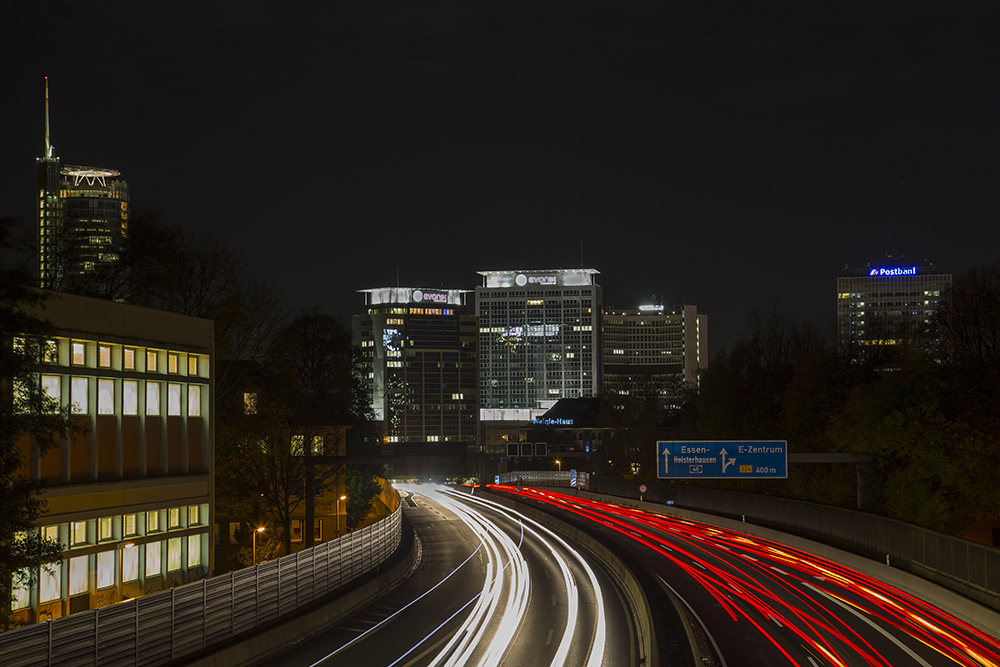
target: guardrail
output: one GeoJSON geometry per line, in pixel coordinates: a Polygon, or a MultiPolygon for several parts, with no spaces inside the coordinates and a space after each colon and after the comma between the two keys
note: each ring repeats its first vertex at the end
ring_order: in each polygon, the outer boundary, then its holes
{"type": "Polygon", "coordinates": [[[85,667],[91,665],[103,667],[158,666],[193,654],[263,626],[322,597],[370,572],[393,555],[402,538],[402,514],[399,506],[390,516],[372,525],[320,545],[254,566],[120,603],[0,633],[0,663],[5,667],[85,667]]]}
{"type": "Polygon", "coordinates": [[[1000,610],[1000,549],[933,531],[896,520],[853,510],[774,497],[695,487],[674,485],[676,506],[737,518],[790,532],[911,571],[995,609],[1000,610]]]}

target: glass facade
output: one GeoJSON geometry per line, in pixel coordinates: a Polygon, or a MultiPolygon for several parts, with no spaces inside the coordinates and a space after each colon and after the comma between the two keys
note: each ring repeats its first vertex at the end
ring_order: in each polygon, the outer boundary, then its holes
{"type": "Polygon", "coordinates": [[[598,271],[591,269],[573,270],[479,272],[484,278],[483,286],[476,288],[476,310],[479,317],[480,377],[481,407],[485,409],[511,409],[540,408],[562,398],[592,397],[600,391],[602,378],[601,347],[601,288],[593,280],[598,271]]]}

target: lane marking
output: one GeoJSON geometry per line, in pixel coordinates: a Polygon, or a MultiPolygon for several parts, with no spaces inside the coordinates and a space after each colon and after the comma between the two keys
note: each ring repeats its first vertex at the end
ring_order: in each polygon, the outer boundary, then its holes
{"type": "Polygon", "coordinates": [[[556,606],[556,596],[554,593],[551,597],[551,602],[552,606],[556,606]]]}
{"type": "Polygon", "coordinates": [[[703,621],[688,601],[684,598],[661,576],[657,574],[657,578],[659,578],[663,585],[667,587],[678,599],[682,601],[701,626],[703,631],[710,641],[722,666],[720,667],[728,667],[725,659],[714,638],[703,621]]]}
{"type": "Polygon", "coordinates": [[[923,667],[932,667],[928,662],[923,659],[907,646],[890,633],[850,606],[833,597],[824,591],[813,586],[807,582],[803,582],[804,586],[818,593],[837,605],[848,611],[869,625],[895,644],[915,661],[923,667]]]}
{"type": "Polygon", "coordinates": [[[549,629],[547,637],[545,644],[546,646],[550,645],[554,633],[554,629],[549,629]]]}
{"type": "Polygon", "coordinates": [[[447,641],[457,632],[457,628],[449,633],[434,644],[408,662],[400,667],[411,667],[431,652],[437,649],[442,644],[447,641]]]}
{"type": "Polygon", "coordinates": [[[784,627],[777,618],[773,615],[769,614],[769,618],[777,625],[782,628],[784,627]]]}
{"type": "Polygon", "coordinates": [[[812,667],[819,667],[818,663],[810,656],[807,656],[808,661],[814,666],[812,667]]]}

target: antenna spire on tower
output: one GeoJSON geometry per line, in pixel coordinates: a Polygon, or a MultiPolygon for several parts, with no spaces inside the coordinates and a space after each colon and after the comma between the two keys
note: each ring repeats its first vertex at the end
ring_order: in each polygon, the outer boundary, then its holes
{"type": "Polygon", "coordinates": [[[45,143],[46,145],[45,158],[52,158],[52,149],[50,141],[49,120],[49,100],[48,77],[45,75],[45,143]]]}

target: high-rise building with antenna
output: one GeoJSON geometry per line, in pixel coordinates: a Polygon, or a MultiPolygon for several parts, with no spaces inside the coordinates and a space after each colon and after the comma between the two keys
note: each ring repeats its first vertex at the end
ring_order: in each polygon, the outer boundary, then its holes
{"type": "Polygon", "coordinates": [[[61,166],[50,139],[48,77],[45,86],[45,155],[36,159],[36,185],[38,220],[38,281],[42,288],[76,292],[82,280],[103,266],[117,262],[128,230],[129,198],[127,182],[113,179],[121,174],[115,169],[70,165],[61,166]]]}

